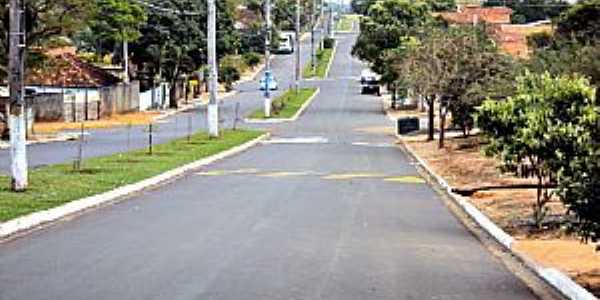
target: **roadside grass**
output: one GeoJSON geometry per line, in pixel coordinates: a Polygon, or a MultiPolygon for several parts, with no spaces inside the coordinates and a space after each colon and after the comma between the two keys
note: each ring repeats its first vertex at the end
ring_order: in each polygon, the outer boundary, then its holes
{"type": "Polygon", "coordinates": [[[330,60],[333,58],[333,49],[319,49],[316,54],[316,67],[314,71],[310,62],[305,65],[303,72],[303,77],[306,78],[321,78],[319,79],[325,78],[330,60]]]}
{"type": "Polygon", "coordinates": [[[352,26],[355,21],[359,20],[360,16],[358,15],[343,15],[339,22],[336,25],[335,31],[350,31],[352,30],[352,26]]]}
{"type": "Polygon", "coordinates": [[[218,139],[210,139],[206,133],[198,133],[192,136],[189,141],[185,138],[153,146],[153,155],[149,155],[147,150],[141,150],[84,160],[80,171],[74,170],[72,164],[67,163],[38,168],[30,171],[30,187],[26,192],[20,193],[11,192],[8,188],[11,179],[7,176],[0,176],[0,223],[32,213],[56,207],[75,200],[109,191],[122,186],[138,182],[183,165],[229,149],[244,143],[260,136],[263,132],[251,130],[223,131],[222,137],[218,139]]]}
{"type": "MultiPolygon", "coordinates": [[[[315,88],[302,88],[297,92],[293,89],[288,90],[282,95],[273,100],[273,105],[272,114],[271,118],[291,118],[295,115],[308,99],[316,93],[317,89],[315,88]]],[[[264,116],[264,112],[261,108],[250,115],[249,119],[269,119],[264,116]]]]}

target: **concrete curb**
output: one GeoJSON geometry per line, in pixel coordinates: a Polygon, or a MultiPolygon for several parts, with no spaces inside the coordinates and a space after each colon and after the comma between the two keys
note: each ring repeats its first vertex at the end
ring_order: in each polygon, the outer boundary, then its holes
{"type": "Polygon", "coordinates": [[[244,122],[248,124],[273,124],[291,122],[296,121],[310,105],[314,100],[320,93],[320,88],[319,87],[313,94],[300,108],[293,117],[289,118],[283,118],[261,119],[244,119],[244,122]]]}
{"type": "Polygon", "coordinates": [[[334,60],[337,52],[337,48],[338,44],[336,40],[334,47],[332,51],[332,54],[325,73],[324,79],[327,79],[329,76],[330,70],[334,60]]]}
{"type": "Polygon", "coordinates": [[[520,260],[531,270],[538,276],[566,297],[575,300],[593,300],[597,298],[584,288],[575,282],[569,277],[557,269],[544,267],[528,257],[526,254],[517,251],[513,248],[514,238],[499,227],[480,211],[463,197],[452,192],[451,186],[440,176],[433,171],[426,162],[422,159],[407,145],[402,140],[402,148],[419,163],[424,170],[441,186],[449,197],[482,228],[520,260]]]}
{"type": "Polygon", "coordinates": [[[194,169],[211,164],[217,161],[242,152],[260,143],[264,140],[270,137],[270,133],[266,133],[250,141],[230,149],[185,165],[150,178],[141,181],[136,183],[120,187],[111,191],[70,202],[61,206],[44,211],[34,213],[5,222],[0,224],[0,240],[27,230],[35,228],[45,224],[59,220],[65,217],[88,209],[112,202],[118,199],[171,180],[181,176],[194,169]]]}
{"type": "MultiPolygon", "coordinates": [[[[38,140],[33,140],[27,141],[26,145],[29,146],[31,145],[46,144],[76,140],[79,138],[79,133],[68,133],[64,132],[62,133],[61,133],[56,137],[46,139],[38,140]]],[[[7,143],[1,142],[0,143],[0,150],[6,150],[10,149],[10,143],[6,142],[7,143]]]]}

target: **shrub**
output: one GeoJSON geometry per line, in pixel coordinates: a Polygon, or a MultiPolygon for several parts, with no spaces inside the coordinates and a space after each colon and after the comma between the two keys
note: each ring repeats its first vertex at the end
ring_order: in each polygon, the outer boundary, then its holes
{"type": "Polygon", "coordinates": [[[244,54],[243,54],[242,58],[246,65],[250,67],[254,67],[260,63],[261,59],[261,55],[257,53],[253,52],[249,52],[244,54]]]}
{"type": "Polygon", "coordinates": [[[226,65],[228,66],[223,66],[219,71],[219,80],[220,82],[225,84],[225,90],[227,91],[231,91],[233,87],[233,83],[240,79],[240,71],[236,68],[232,66],[226,65]]]}
{"type": "Polygon", "coordinates": [[[479,110],[476,121],[490,144],[485,148],[486,154],[497,156],[501,159],[501,169],[506,172],[512,172],[521,177],[535,177],[537,184],[537,194],[533,217],[536,224],[540,228],[547,210],[545,206],[555,191],[548,188],[558,183],[560,187],[558,195],[570,211],[576,215],[586,225],[576,226],[585,237],[600,229],[600,202],[596,196],[600,190],[599,168],[590,170],[596,172],[594,181],[590,179],[589,156],[600,156],[600,144],[591,141],[597,118],[594,90],[585,78],[564,76],[554,77],[546,73],[542,75],[527,73],[518,79],[517,91],[514,96],[502,101],[486,101],[479,110]],[[589,187],[582,183],[589,182],[589,187]]]}
{"type": "Polygon", "coordinates": [[[325,49],[332,49],[334,47],[335,43],[335,39],[329,38],[325,38],[323,42],[323,45],[325,49]]]}
{"type": "Polygon", "coordinates": [[[219,64],[221,69],[222,68],[229,67],[233,67],[235,68],[241,73],[247,70],[248,66],[242,56],[236,55],[228,55],[222,58],[221,57],[219,64]]]}

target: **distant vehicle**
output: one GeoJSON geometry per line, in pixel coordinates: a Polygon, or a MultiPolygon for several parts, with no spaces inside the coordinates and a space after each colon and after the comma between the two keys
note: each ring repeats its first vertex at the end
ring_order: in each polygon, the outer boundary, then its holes
{"type": "Polygon", "coordinates": [[[278,47],[276,51],[279,54],[292,54],[294,51],[294,46],[295,34],[291,32],[282,32],[279,34],[279,38],[278,43],[279,41],[278,47]]]}
{"type": "Polygon", "coordinates": [[[271,73],[267,72],[260,80],[259,82],[260,90],[264,91],[267,87],[267,81],[269,81],[268,86],[270,91],[271,90],[277,90],[278,88],[278,83],[276,79],[271,73]],[[269,78],[269,80],[266,79],[269,78]]]}
{"type": "Polygon", "coordinates": [[[381,76],[369,69],[364,69],[361,73],[360,81],[361,83],[361,94],[365,94],[372,93],[376,94],[377,96],[381,96],[381,92],[380,83],[381,76]]]}

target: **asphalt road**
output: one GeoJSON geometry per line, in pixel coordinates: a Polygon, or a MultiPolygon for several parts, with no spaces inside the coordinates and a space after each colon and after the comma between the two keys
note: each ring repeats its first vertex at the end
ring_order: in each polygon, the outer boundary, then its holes
{"type": "MultiPolygon", "coordinates": [[[[123,127],[107,129],[91,129],[86,131],[84,151],[84,157],[96,157],[148,147],[148,126],[135,126],[130,129],[123,127]]],[[[258,80],[265,74],[261,72],[254,80],[237,84],[234,88],[238,93],[222,100],[220,109],[221,115],[221,128],[231,128],[236,117],[235,108],[238,102],[240,106],[238,118],[242,118],[262,106],[264,92],[258,90],[259,85],[258,80]]],[[[207,128],[206,113],[206,107],[202,106],[195,109],[168,118],[154,125],[155,133],[153,140],[157,143],[163,143],[170,140],[187,136],[190,122],[193,131],[201,130],[207,128]]],[[[28,161],[31,168],[52,164],[68,162],[74,160],[78,152],[79,141],[68,141],[45,144],[36,144],[28,146],[28,161]]],[[[276,55],[272,62],[272,70],[279,83],[280,90],[274,91],[272,96],[275,97],[294,84],[294,64],[295,54],[291,55],[276,55]]],[[[10,174],[10,155],[9,150],[0,150],[0,174],[10,174]]],[[[310,58],[310,37],[301,43],[301,65],[308,63],[310,58]]],[[[317,31],[316,36],[317,42],[320,35],[317,31]]]]}
{"type": "Polygon", "coordinates": [[[416,169],[399,149],[393,146],[393,139],[385,129],[391,126],[382,113],[378,98],[359,94],[359,85],[353,77],[359,75],[362,64],[348,56],[354,35],[343,35],[329,80],[310,83],[322,87],[321,94],[297,122],[273,127],[274,136],[270,141],[234,157],[222,161],[170,184],[134,196],[130,199],[0,245],[0,299],[341,299],[466,299],[535,299],[532,293],[470,234],[449,211],[436,193],[418,177],[416,169]]]}

